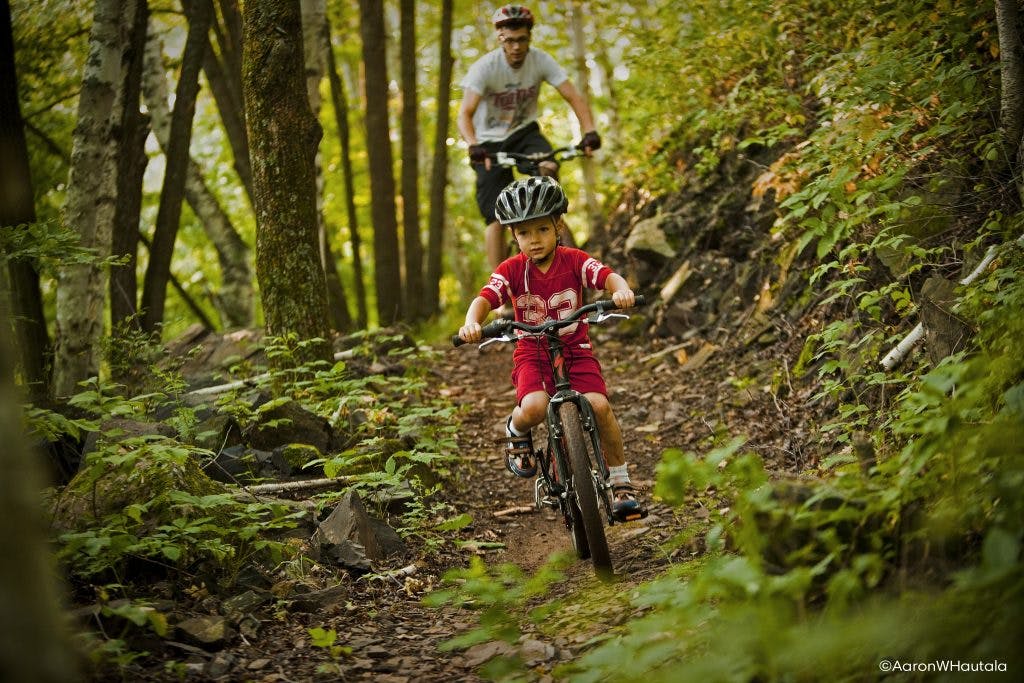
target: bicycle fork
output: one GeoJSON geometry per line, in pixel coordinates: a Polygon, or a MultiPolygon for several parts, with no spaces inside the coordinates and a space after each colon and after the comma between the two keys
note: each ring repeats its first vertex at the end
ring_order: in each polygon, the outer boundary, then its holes
{"type": "MultiPolygon", "coordinates": [[[[570,472],[563,438],[564,432],[560,414],[560,406],[567,402],[574,403],[579,411],[581,425],[584,433],[590,440],[595,458],[596,469],[589,473],[603,507],[609,526],[614,524],[609,499],[611,487],[607,482],[608,470],[601,448],[595,413],[588,400],[576,391],[567,390],[557,392],[551,399],[547,408],[548,445],[546,451],[538,451],[537,456],[541,466],[541,475],[535,480],[535,504],[538,509],[543,507],[560,508],[567,526],[571,524],[568,502],[570,491],[565,484],[575,474],[584,475],[570,472]]],[[[575,481],[577,487],[587,480],[579,476],[575,481]]]]}

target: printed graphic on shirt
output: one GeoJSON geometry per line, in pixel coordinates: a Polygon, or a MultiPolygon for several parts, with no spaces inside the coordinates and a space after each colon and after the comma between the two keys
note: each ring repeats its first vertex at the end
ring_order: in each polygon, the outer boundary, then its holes
{"type": "Polygon", "coordinates": [[[537,119],[537,103],[541,85],[546,81],[556,88],[569,78],[567,74],[549,54],[536,48],[531,48],[521,66],[514,70],[509,64],[500,48],[485,55],[471,66],[462,82],[462,86],[479,94],[482,98],[472,120],[478,140],[488,142],[503,140],[513,133],[537,119]]]}
{"type": "MultiPolygon", "coordinates": [[[[513,304],[517,320],[531,324],[538,324],[549,319],[566,319],[583,304],[583,288],[602,289],[613,270],[580,250],[561,246],[556,249],[551,266],[546,273],[541,272],[523,253],[511,258],[500,264],[480,293],[495,309],[505,303],[513,304]]],[[[566,344],[585,348],[589,343],[586,323],[578,323],[561,331],[566,344]]]]}

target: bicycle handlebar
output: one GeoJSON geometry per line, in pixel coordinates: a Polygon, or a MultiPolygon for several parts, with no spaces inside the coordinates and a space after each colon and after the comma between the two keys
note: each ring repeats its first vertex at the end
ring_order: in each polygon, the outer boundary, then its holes
{"type": "MultiPolygon", "coordinates": [[[[482,328],[482,339],[495,338],[513,330],[519,330],[534,335],[539,335],[555,329],[570,326],[592,312],[600,314],[618,308],[612,300],[601,300],[582,306],[567,318],[558,320],[549,320],[537,325],[530,325],[525,323],[503,319],[493,321],[482,328]]],[[[458,347],[468,343],[463,340],[457,335],[452,335],[451,340],[453,347],[458,347]]],[[[635,295],[634,307],[647,304],[645,295],[635,295]]]]}
{"type": "Polygon", "coordinates": [[[561,161],[581,156],[585,156],[586,152],[581,148],[574,146],[565,146],[546,152],[523,153],[498,151],[488,154],[488,158],[500,166],[514,167],[521,162],[537,163],[548,160],[561,161]]]}

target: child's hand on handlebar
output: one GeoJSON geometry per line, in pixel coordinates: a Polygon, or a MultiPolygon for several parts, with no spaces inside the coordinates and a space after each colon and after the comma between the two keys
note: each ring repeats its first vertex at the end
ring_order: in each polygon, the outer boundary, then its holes
{"type": "Polygon", "coordinates": [[[459,338],[466,342],[479,342],[482,338],[482,326],[476,322],[469,323],[461,327],[458,333],[459,338]]]}
{"type": "Polygon", "coordinates": [[[611,297],[613,301],[619,309],[629,308],[635,305],[635,293],[629,288],[624,289],[613,292],[611,297]]]}

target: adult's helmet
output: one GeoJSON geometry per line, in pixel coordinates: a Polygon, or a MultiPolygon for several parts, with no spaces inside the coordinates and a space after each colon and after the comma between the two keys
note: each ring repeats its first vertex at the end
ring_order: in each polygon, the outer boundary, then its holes
{"type": "Polygon", "coordinates": [[[501,225],[509,225],[541,217],[557,217],[568,211],[568,201],[560,185],[550,176],[533,176],[512,182],[500,192],[495,203],[495,214],[501,225]]]}
{"type": "Polygon", "coordinates": [[[494,13],[492,20],[496,29],[512,24],[517,26],[520,25],[524,26],[528,29],[532,29],[534,22],[534,18],[530,10],[524,6],[520,5],[509,4],[501,7],[494,13]]]}

